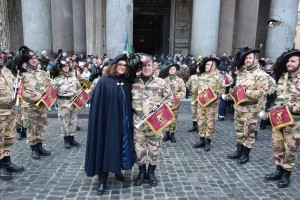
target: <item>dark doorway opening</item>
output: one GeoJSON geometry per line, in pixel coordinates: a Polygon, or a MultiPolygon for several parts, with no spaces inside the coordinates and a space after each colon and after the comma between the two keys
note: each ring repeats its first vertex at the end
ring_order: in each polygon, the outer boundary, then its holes
{"type": "Polygon", "coordinates": [[[153,55],[168,54],[169,50],[169,44],[170,22],[170,0],[166,0],[156,1],[155,2],[149,1],[135,0],[134,3],[133,31],[133,45],[136,52],[141,52],[153,55]]]}

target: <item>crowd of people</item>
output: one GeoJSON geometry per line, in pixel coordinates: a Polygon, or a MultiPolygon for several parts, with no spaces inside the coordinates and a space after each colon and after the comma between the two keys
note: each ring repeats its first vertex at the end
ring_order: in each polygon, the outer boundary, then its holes
{"type": "Polygon", "coordinates": [[[87,176],[99,176],[98,194],[102,195],[106,189],[106,184],[109,173],[113,173],[121,181],[126,181],[121,170],[131,170],[135,162],[139,168],[139,173],[135,179],[134,186],[140,186],[149,178],[149,184],[154,187],[158,184],[155,171],[158,164],[161,142],[176,143],[176,124],[181,100],[191,95],[192,126],[189,132],[197,131],[200,140],[193,144],[193,148],[203,148],[208,153],[211,148],[211,143],[215,135],[215,122],[224,120],[227,111],[234,112],[235,127],[237,143],[235,151],[227,155],[227,159],[236,159],[239,164],[246,164],[249,160],[251,151],[257,138],[257,133],[260,128],[265,130],[267,121],[266,113],[272,110],[277,114],[268,118],[273,125],[272,132],[273,150],[276,166],[276,172],[266,175],[265,179],[271,181],[278,180],[278,187],[283,188],[289,185],[291,173],[294,169],[300,137],[300,99],[299,95],[300,73],[300,51],[295,49],[286,51],[273,63],[268,59],[259,59],[259,50],[251,49],[247,47],[240,49],[233,60],[224,52],[220,60],[214,53],[208,57],[199,56],[196,60],[192,55],[164,56],[152,56],[143,53],[123,54],[111,59],[106,55],[100,56],[68,55],[61,50],[52,58],[48,57],[47,52],[43,51],[39,59],[37,53],[23,45],[16,54],[0,52],[0,116],[1,120],[0,131],[0,179],[7,180],[12,178],[12,172],[24,171],[24,167],[12,163],[10,158],[16,130],[18,139],[25,137],[32,150],[32,159],[41,159],[41,156],[50,156],[51,152],[43,148],[44,135],[47,128],[47,108],[51,107],[43,97],[53,90],[57,96],[58,115],[61,126],[61,135],[66,149],[81,146],[75,139],[78,111],[87,103],[90,107],[85,164],[87,176]],[[81,104],[74,102],[84,92],[90,94],[90,101],[82,95],[81,104]],[[155,116],[155,122],[159,129],[155,129],[149,120],[150,116],[155,116]],[[166,109],[155,115],[161,107],[166,109]],[[167,116],[167,112],[172,114],[167,116]]]}

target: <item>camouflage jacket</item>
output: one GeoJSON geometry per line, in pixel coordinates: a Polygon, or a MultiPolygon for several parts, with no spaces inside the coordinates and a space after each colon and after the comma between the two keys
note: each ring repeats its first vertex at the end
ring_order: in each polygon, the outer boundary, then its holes
{"type": "Polygon", "coordinates": [[[184,98],[186,94],[186,88],[183,80],[176,75],[173,79],[169,78],[171,77],[169,76],[164,79],[167,84],[168,84],[170,88],[172,93],[176,93],[175,94],[179,101],[180,100],[184,98]]]}
{"type": "Polygon", "coordinates": [[[186,87],[194,94],[195,92],[196,87],[197,89],[197,84],[200,76],[201,75],[196,74],[192,75],[189,79],[186,84],[186,87]]]}
{"type": "MultiPolygon", "coordinates": [[[[13,87],[15,78],[14,77],[10,70],[4,66],[1,68],[0,69],[0,105],[6,105],[8,106],[13,104],[14,100],[12,100],[12,95],[14,91],[13,87]]],[[[5,111],[5,115],[12,113],[8,110],[0,109],[1,114],[4,114],[5,111]],[[8,112],[10,113],[7,113],[8,112]]]]}
{"type": "Polygon", "coordinates": [[[23,98],[22,107],[29,107],[30,105],[34,105],[35,103],[39,101],[49,85],[51,84],[51,81],[46,72],[42,70],[37,70],[39,69],[34,70],[29,68],[28,67],[26,72],[22,73],[23,93],[23,98]]]}
{"type": "Polygon", "coordinates": [[[157,68],[153,73],[154,78],[155,77],[158,77],[160,72],[159,68],[158,70],[157,68]]]}
{"type": "Polygon", "coordinates": [[[78,80],[74,75],[72,72],[66,73],[60,72],[60,75],[54,79],[52,80],[52,84],[55,89],[57,92],[58,99],[61,96],[68,97],[72,97],[76,95],[81,86],[78,80]]]}
{"type": "Polygon", "coordinates": [[[287,104],[289,107],[291,112],[294,113],[300,113],[300,73],[299,73],[295,76],[291,78],[288,78],[288,73],[286,73],[279,79],[278,83],[277,98],[275,102],[277,106],[278,105],[287,104]]]}
{"type": "Polygon", "coordinates": [[[224,84],[225,82],[223,77],[218,71],[215,72],[211,74],[205,73],[201,74],[198,81],[197,88],[198,94],[202,93],[203,91],[209,87],[214,91],[217,96],[221,95],[225,93],[225,88],[224,84]]]}
{"type": "MultiPolygon", "coordinates": [[[[167,105],[171,106],[172,96],[170,95],[171,91],[168,85],[169,84],[166,84],[164,80],[160,78],[152,76],[145,84],[142,79],[143,78],[138,78],[136,82],[132,85],[132,99],[133,117],[133,121],[135,125],[139,124],[143,119],[143,116],[155,105],[159,103],[162,99],[166,97],[165,101],[167,105]]],[[[149,129],[144,123],[139,130],[150,131],[150,127],[149,129]]]]}
{"type": "MultiPolygon", "coordinates": [[[[263,74],[267,80],[267,84],[268,88],[267,90],[267,94],[271,94],[275,92],[277,90],[277,86],[275,81],[270,75],[263,71],[262,70],[263,74]]],[[[267,98],[266,94],[265,96],[262,96],[259,100],[259,105],[264,111],[266,104],[267,98]]]]}
{"type": "Polygon", "coordinates": [[[255,69],[247,70],[245,69],[241,71],[239,71],[237,75],[236,86],[242,85],[245,87],[246,93],[246,100],[254,102],[258,102],[261,98],[265,98],[267,94],[268,90],[268,81],[269,81],[264,72],[257,67],[253,68],[255,69]]]}

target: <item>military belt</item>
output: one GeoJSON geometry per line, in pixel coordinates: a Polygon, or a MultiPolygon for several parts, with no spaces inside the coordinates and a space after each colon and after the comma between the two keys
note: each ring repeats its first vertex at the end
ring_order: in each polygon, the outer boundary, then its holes
{"type": "Polygon", "coordinates": [[[258,104],[258,101],[254,102],[248,101],[244,102],[243,102],[238,105],[241,106],[249,106],[258,104]]]}
{"type": "Polygon", "coordinates": [[[0,109],[12,109],[12,106],[10,105],[0,105],[0,109]]]}
{"type": "Polygon", "coordinates": [[[66,100],[71,100],[72,98],[72,96],[58,96],[59,99],[66,100]]]}

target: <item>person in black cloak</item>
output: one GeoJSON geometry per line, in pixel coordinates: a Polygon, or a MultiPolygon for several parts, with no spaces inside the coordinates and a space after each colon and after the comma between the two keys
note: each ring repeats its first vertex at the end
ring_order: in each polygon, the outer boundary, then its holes
{"type": "Polygon", "coordinates": [[[128,59],[126,53],[118,56],[110,62],[107,76],[100,79],[97,84],[91,99],[91,106],[89,115],[88,130],[87,145],[85,163],[85,171],[89,177],[93,177],[95,175],[99,175],[99,183],[98,194],[101,195],[105,192],[107,179],[109,172],[115,174],[116,178],[122,182],[125,180],[120,170],[130,170],[134,164],[135,160],[135,153],[133,145],[133,124],[131,92],[132,84],[130,80],[130,69],[127,65],[128,59]]]}

